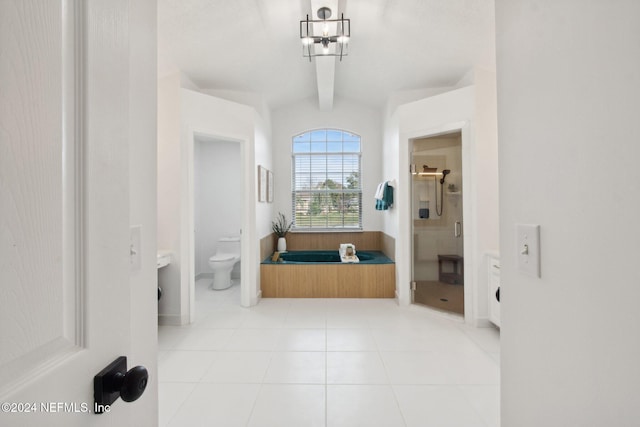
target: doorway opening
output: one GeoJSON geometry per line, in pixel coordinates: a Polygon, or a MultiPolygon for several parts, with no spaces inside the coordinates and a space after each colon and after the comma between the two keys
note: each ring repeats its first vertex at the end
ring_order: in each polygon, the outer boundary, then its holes
{"type": "Polygon", "coordinates": [[[228,239],[238,239],[238,251],[242,225],[242,179],[242,164],[240,143],[196,133],[194,137],[193,183],[193,220],[194,228],[193,239],[195,295],[196,317],[205,316],[217,307],[240,306],[241,261],[236,261],[231,270],[229,288],[217,290],[212,288],[214,274],[221,274],[225,272],[214,272],[210,259],[221,252],[221,245],[232,246],[228,239]]]}
{"type": "Polygon", "coordinates": [[[243,244],[242,239],[244,199],[245,195],[243,190],[244,176],[243,159],[244,153],[242,141],[199,132],[193,132],[188,170],[189,186],[189,214],[192,233],[188,234],[190,258],[188,269],[190,302],[189,307],[190,323],[207,316],[218,309],[224,309],[228,307],[240,307],[242,295],[242,278],[246,269],[242,264],[242,256],[235,264],[231,272],[231,286],[223,290],[212,290],[214,271],[209,260],[216,255],[222,240],[226,241],[231,238],[240,240],[238,244],[241,252],[243,244]]]}
{"type": "Polygon", "coordinates": [[[413,303],[464,316],[465,312],[463,210],[462,192],[463,188],[462,135],[460,130],[452,133],[413,139],[411,143],[411,208],[412,230],[412,274],[411,299],[413,303]]]}

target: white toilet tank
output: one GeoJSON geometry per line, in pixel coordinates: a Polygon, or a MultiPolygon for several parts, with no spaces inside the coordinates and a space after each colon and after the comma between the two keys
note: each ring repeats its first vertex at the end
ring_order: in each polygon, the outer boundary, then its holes
{"type": "Polygon", "coordinates": [[[240,236],[233,236],[231,237],[223,237],[218,240],[217,250],[217,254],[231,254],[236,255],[239,257],[241,252],[240,243],[240,236]]]}

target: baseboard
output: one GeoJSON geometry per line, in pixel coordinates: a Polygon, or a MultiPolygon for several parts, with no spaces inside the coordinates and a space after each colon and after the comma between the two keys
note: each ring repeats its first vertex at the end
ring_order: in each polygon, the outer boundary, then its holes
{"type": "Polygon", "coordinates": [[[182,316],[177,314],[159,314],[158,317],[158,325],[163,326],[181,326],[183,325],[182,320],[182,316]]]}
{"type": "Polygon", "coordinates": [[[262,292],[260,289],[255,296],[251,298],[250,305],[253,306],[257,305],[260,301],[262,298],[262,292]]]}
{"type": "Polygon", "coordinates": [[[475,326],[478,328],[491,328],[496,326],[487,318],[477,318],[475,321],[475,326]]]}
{"type": "MultiPolygon", "coordinates": [[[[208,272],[204,273],[200,273],[194,276],[196,281],[200,279],[213,279],[214,274],[212,273],[214,272],[208,272]]],[[[232,270],[231,279],[234,280],[241,280],[241,278],[240,274],[234,274],[232,270]]]]}

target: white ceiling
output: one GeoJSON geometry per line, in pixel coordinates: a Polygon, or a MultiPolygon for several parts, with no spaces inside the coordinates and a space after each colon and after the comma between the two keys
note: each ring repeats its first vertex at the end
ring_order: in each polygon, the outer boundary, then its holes
{"type": "MultiPolygon", "coordinates": [[[[261,94],[272,109],[311,97],[317,97],[316,66],[303,57],[299,33],[299,21],[309,14],[311,19],[316,19],[309,0],[158,0],[158,63],[160,76],[180,70],[202,89],[243,91],[261,94]]],[[[348,57],[335,62],[335,96],[381,108],[391,92],[453,86],[475,65],[495,70],[494,0],[339,0],[339,11],[351,20],[351,38],[348,57]]]]}

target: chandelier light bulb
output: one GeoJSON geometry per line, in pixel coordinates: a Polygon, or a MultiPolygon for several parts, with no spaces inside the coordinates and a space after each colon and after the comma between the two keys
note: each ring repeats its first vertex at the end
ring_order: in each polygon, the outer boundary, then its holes
{"type": "Polygon", "coordinates": [[[331,9],[327,7],[323,7],[317,10],[318,20],[313,20],[307,15],[305,20],[300,20],[300,38],[303,48],[303,57],[311,59],[316,56],[332,56],[339,57],[340,60],[348,54],[348,50],[347,45],[350,41],[350,20],[344,18],[344,13],[337,19],[331,19],[331,9]],[[314,45],[313,49],[310,48],[314,45]]]}

